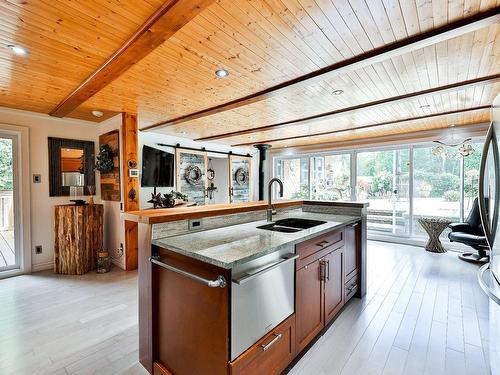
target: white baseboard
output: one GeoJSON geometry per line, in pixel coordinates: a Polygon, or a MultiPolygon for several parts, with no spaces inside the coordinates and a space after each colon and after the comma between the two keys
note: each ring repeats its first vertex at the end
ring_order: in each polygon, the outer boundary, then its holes
{"type": "Polygon", "coordinates": [[[32,265],[32,272],[37,272],[45,270],[53,269],[54,267],[54,262],[52,261],[48,262],[42,263],[32,265]]]}

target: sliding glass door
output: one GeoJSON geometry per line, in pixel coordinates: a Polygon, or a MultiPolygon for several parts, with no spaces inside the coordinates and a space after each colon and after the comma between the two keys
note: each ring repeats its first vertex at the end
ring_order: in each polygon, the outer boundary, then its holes
{"type": "Polygon", "coordinates": [[[368,201],[370,205],[368,209],[368,228],[375,231],[403,235],[408,235],[410,230],[409,169],[409,149],[398,149],[396,150],[388,150],[361,152],[357,154],[357,172],[356,195],[358,200],[368,201]]]}
{"type": "Polygon", "coordinates": [[[20,260],[20,253],[17,251],[15,229],[16,228],[14,215],[15,209],[15,198],[18,194],[15,194],[14,167],[15,154],[16,150],[14,138],[8,135],[4,135],[0,133],[0,271],[4,271],[10,269],[19,268],[20,260]]]}

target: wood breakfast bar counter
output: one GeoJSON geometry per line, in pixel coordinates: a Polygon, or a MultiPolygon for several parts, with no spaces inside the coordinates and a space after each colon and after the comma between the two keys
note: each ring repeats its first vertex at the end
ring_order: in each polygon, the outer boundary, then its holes
{"type": "Polygon", "coordinates": [[[266,201],[128,212],[122,214],[125,220],[138,222],[139,310],[139,355],[141,364],[152,374],[279,374],[324,331],[351,298],[366,294],[366,215],[367,203],[282,200],[273,203],[277,213],[271,224],[266,221],[266,201]]]}

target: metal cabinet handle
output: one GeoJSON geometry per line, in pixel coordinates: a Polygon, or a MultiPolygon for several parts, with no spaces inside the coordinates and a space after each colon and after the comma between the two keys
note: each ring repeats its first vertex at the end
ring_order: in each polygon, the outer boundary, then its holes
{"type": "Polygon", "coordinates": [[[268,349],[276,342],[282,337],[282,336],[281,332],[280,334],[274,334],[275,337],[267,344],[262,344],[261,346],[263,351],[269,350],[268,349]]]}
{"type": "Polygon", "coordinates": [[[327,274],[326,279],[329,280],[330,280],[330,261],[328,260],[326,261],[327,269],[327,274]]]}
{"type": "Polygon", "coordinates": [[[353,224],[350,226],[353,228],[359,225],[359,222],[357,222],[353,224]]]}
{"type": "Polygon", "coordinates": [[[209,280],[193,274],[177,268],[162,262],[158,259],[150,258],[151,262],[161,267],[172,271],[187,277],[191,279],[206,285],[212,288],[226,288],[227,283],[224,277],[220,275],[214,280],[209,280]]]}
{"type": "Polygon", "coordinates": [[[324,240],[322,241],[321,242],[317,244],[317,246],[324,247],[328,245],[329,243],[329,241],[324,240]]]}

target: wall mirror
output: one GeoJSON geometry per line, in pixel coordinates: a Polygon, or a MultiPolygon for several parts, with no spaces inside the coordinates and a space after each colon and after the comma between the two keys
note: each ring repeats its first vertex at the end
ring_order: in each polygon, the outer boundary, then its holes
{"type": "Polygon", "coordinates": [[[49,166],[50,196],[70,196],[70,187],[83,187],[83,191],[85,195],[89,195],[88,185],[95,189],[94,154],[94,142],[48,137],[49,157],[49,166]]]}

